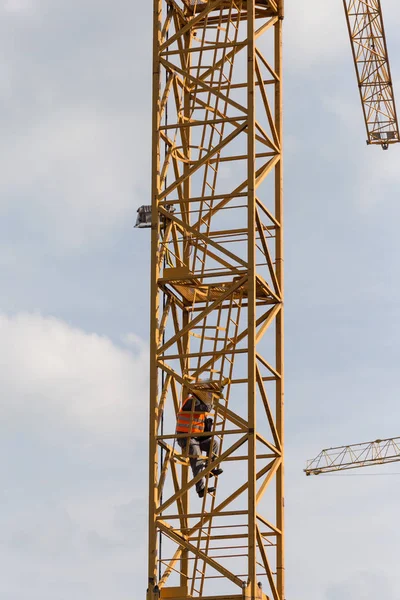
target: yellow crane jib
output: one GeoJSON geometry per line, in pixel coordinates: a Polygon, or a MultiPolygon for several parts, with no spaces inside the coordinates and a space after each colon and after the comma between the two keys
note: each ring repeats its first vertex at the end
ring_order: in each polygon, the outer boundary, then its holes
{"type": "Polygon", "coordinates": [[[381,145],[384,150],[391,144],[399,142],[399,130],[389,62],[380,0],[343,0],[361,101],[367,133],[367,144],[381,145]]]}
{"type": "Polygon", "coordinates": [[[308,461],[304,470],[307,476],[312,475],[317,475],[326,473],[395,462],[400,461],[400,437],[395,438],[379,439],[374,441],[324,449],[313,459],[308,461]]]}

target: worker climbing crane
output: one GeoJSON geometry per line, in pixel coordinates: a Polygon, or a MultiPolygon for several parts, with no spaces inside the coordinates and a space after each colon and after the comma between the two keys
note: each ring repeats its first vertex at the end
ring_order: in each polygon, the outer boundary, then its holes
{"type": "MultiPolygon", "coordinates": [[[[283,0],[154,0],[152,203],[138,208],[137,228],[151,230],[151,268],[149,539],[147,600],[253,600],[284,600],[284,425],[283,294],[282,89],[282,46],[283,0]]],[[[369,142],[385,148],[399,139],[379,1],[356,2],[344,0],[369,142]]]]}

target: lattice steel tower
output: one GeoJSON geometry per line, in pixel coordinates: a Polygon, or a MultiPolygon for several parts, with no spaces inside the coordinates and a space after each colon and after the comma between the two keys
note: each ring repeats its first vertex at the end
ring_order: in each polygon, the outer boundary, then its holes
{"type": "MultiPolygon", "coordinates": [[[[283,0],[154,0],[152,205],[139,208],[137,227],[152,227],[149,533],[148,600],[199,598],[203,600],[284,600],[283,429],[283,277],[282,146],[282,40],[283,0]],[[213,465],[206,458],[204,472],[192,477],[188,454],[176,442],[176,417],[189,393],[206,394],[214,393],[214,424],[211,436],[219,442],[219,453],[213,465]],[[214,466],[223,465],[224,473],[213,486],[217,489],[199,500],[194,487],[204,475],[207,485],[214,466]]],[[[381,10],[380,0],[343,0],[367,134],[367,142],[386,149],[400,139],[381,10]]]]}
{"type": "MultiPolygon", "coordinates": [[[[283,431],[283,302],[282,125],[282,69],[281,64],[283,0],[154,0],[153,117],[151,323],[149,563],[149,587],[146,600],[199,598],[213,600],[284,598],[283,431]],[[216,481],[216,492],[199,499],[194,489],[198,478],[193,478],[186,453],[175,443],[176,415],[183,399],[194,389],[201,395],[205,389],[214,389],[214,435],[220,442],[219,462],[225,471],[216,481]]],[[[211,465],[202,472],[209,478],[211,465]]]]}

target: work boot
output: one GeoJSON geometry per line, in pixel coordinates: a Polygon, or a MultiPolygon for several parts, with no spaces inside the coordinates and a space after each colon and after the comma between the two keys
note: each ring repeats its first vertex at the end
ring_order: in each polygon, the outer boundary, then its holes
{"type": "Polygon", "coordinates": [[[219,467],[215,467],[215,468],[211,470],[210,475],[211,477],[212,475],[216,477],[223,473],[223,469],[219,467]]]}
{"type": "MultiPolygon", "coordinates": [[[[203,498],[206,490],[206,488],[203,488],[197,492],[199,497],[199,498],[203,498]]],[[[216,490],[216,488],[214,487],[208,487],[207,490],[208,493],[214,493],[216,490]]]]}

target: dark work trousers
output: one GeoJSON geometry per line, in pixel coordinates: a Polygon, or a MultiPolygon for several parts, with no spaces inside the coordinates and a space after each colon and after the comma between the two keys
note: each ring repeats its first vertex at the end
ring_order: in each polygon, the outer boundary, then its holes
{"type": "MultiPolygon", "coordinates": [[[[197,458],[203,455],[209,455],[211,443],[212,443],[212,457],[211,459],[213,462],[218,454],[219,446],[218,442],[215,438],[212,442],[212,438],[205,439],[192,437],[188,439],[182,438],[177,439],[178,444],[182,449],[186,449],[187,442],[189,444],[188,453],[193,476],[194,477],[204,469],[205,465],[205,460],[197,458]]],[[[205,486],[205,482],[204,478],[197,482],[196,487],[196,491],[198,492],[203,490],[205,486]]]]}

